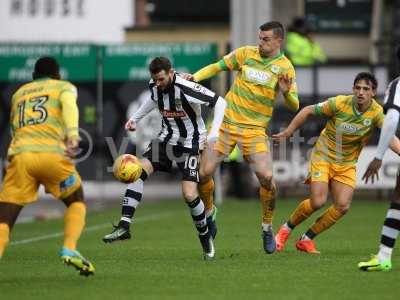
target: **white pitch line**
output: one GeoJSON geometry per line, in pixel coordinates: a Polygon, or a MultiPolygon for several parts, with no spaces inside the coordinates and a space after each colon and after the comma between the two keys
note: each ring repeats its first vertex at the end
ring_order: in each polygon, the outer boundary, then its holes
{"type": "MultiPolygon", "coordinates": [[[[62,236],[64,235],[64,232],[58,232],[56,233],[34,237],[32,238],[15,241],[11,242],[10,245],[17,245],[26,244],[39,241],[50,239],[62,236]]],[[[162,218],[171,215],[170,213],[164,213],[162,214],[156,214],[148,216],[138,217],[134,219],[134,223],[140,222],[144,222],[154,220],[158,218],[162,218]]],[[[110,226],[110,223],[104,223],[98,225],[87,227],[85,228],[83,233],[95,231],[100,229],[105,228],[110,226]]]]}

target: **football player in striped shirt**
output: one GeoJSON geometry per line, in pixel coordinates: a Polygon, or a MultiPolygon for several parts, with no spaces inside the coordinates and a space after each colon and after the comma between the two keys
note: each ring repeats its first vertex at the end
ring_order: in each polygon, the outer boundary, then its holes
{"type": "Polygon", "coordinates": [[[130,228],[136,210],[142,199],[144,181],[153,173],[160,171],[167,172],[171,171],[173,161],[175,161],[182,176],[182,192],[184,200],[188,206],[203,249],[203,256],[206,260],[214,258],[215,252],[212,233],[207,223],[203,201],[199,196],[197,190],[200,151],[202,151],[207,137],[207,133],[204,122],[201,116],[201,105],[206,105],[214,109],[214,118],[210,134],[214,135],[221,125],[226,105],[225,100],[206,88],[197,83],[183,79],[173,69],[169,60],[164,57],[156,57],[150,62],[149,69],[152,78],[149,83],[151,95],[131,117],[125,125],[125,130],[136,131],[136,125],[140,120],[154,109],[158,109],[162,122],[162,128],[157,138],[152,141],[141,159],[142,172],[140,178],[127,186],[122,206],[122,215],[118,225],[112,231],[103,238],[104,242],[108,243],[131,238],[130,228]]]}
{"type": "MultiPolygon", "coordinates": [[[[392,264],[391,259],[394,246],[400,231],[400,174],[398,171],[394,196],[387,213],[381,233],[380,245],[378,253],[372,257],[369,261],[363,261],[358,264],[359,269],[365,271],[388,271],[392,269],[392,264]]],[[[384,109],[386,113],[379,140],[375,156],[369,165],[363,177],[367,183],[370,177],[374,183],[375,174],[378,178],[378,172],[382,164],[382,160],[391,140],[396,133],[398,127],[400,116],[400,77],[396,77],[389,85],[386,91],[384,105],[384,109]]],[[[400,61],[400,46],[397,49],[397,57],[400,61]]]]}
{"type": "Polygon", "coordinates": [[[272,166],[272,160],[266,131],[273,112],[277,96],[282,93],[287,107],[294,112],[298,110],[299,104],[295,79],[295,71],[291,63],[281,50],[284,37],[284,29],[281,23],[273,21],[260,25],[258,37],[259,41],[258,46],[246,46],[236,49],[217,62],[203,68],[194,74],[186,78],[201,81],[214,76],[221,71],[239,71],[226,97],[227,105],[223,122],[218,134],[203,153],[200,174],[199,192],[201,197],[205,202],[208,219],[215,220],[215,208],[213,204],[214,183],[212,177],[219,163],[238,145],[244,157],[255,173],[260,183],[260,198],[262,205],[262,237],[264,251],[268,254],[275,252],[275,242],[272,229],[272,221],[275,204],[276,187],[273,179],[272,166]]]}
{"type": "Polygon", "coordinates": [[[42,57],[36,62],[33,75],[33,81],[22,86],[12,95],[10,124],[12,133],[12,139],[8,151],[9,164],[6,169],[6,173],[0,195],[0,258],[9,240],[9,235],[20,212],[24,206],[37,200],[39,185],[43,185],[46,191],[62,201],[67,206],[64,217],[64,240],[60,255],[63,262],[74,267],[79,270],[81,275],[94,275],[95,267],[76,250],[78,240],[84,227],[86,211],[80,177],[72,160],[78,147],[79,138],[78,123],[79,114],[77,104],[77,88],[69,82],[60,80],[59,65],[53,57],[42,57]]]}
{"type": "MultiPolygon", "coordinates": [[[[318,235],[332,226],[346,214],[350,207],[356,182],[356,164],[360,153],[375,128],[382,128],[384,116],[382,106],[373,98],[376,96],[377,82],[376,78],[370,73],[362,72],[356,76],[353,85],[353,94],[336,96],[316,105],[307,106],[300,111],[285,130],[277,134],[273,135],[273,139],[279,140],[291,137],[295,130],[305,123],[309,116],[314,115],[328,118],[326,125],[313,148],[309,165],[309,173],[306,183],[310,183],[310,197],[302,201],[293,212],[286,223],[281,226],[276,236],[277,251],[283,251],[286,243],[293,229],[308,218],[325,204],[330,192],[334,202],[296,242],[296,248],[301,251],[314,254],[321,253],[316,249],[314,238],[318,235]]],[[[400,154],[400,141],[395,137],[391,142],[391,149],[400,154]]]]}

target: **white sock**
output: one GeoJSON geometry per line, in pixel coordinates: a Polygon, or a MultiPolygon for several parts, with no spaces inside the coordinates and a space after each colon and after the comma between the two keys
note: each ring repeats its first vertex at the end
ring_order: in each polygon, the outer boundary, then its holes
{"type": "Polygon", "coordinates": [[[391,257],[393,249],[394,248],[387,247],[383,245],[380,245],[379,251],[378,254],[378,259],[380,263],[381,263],[388,260],[391,261],[391,257]]]}
{"type": "Polygon", "coordinates": [[[262,229],[263,231],[267,231],[272,230],[272,224],[270,224],[262,223],[262,229]]]}
{"type": "Polygon", "coordinates": [[[292,230],[288,225],[287,223],[283,223],[285,224],[281,225],[290,231],[292,230]]]}

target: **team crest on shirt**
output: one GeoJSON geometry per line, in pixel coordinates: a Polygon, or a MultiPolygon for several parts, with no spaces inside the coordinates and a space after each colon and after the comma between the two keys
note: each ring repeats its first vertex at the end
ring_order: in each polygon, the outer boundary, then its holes
{"type": "Polygon", "coordinates": [[[182,110],[182,104],[181,99],[177,98],[176,97],[175,102],[176,110],[182,110]]]}
{"type": "Polygon", "coordinates": [[[364,119],[363,121],[363,125],[368,126],[370,126],[372,122],[371,119],[364,119]]]}
{"type": "Polygon", "coordinates": [[[318,178],[322,176],[320,175],[322,175],[320,171],[317,171],[313,172],[313,177],[318,178]]]}
{"type": "Polygon", "coordinates": [[[271,68],[271,72],[275,74],[278,74],[280,71],[280,67],[276,65],[272,65],[271,68]]]}

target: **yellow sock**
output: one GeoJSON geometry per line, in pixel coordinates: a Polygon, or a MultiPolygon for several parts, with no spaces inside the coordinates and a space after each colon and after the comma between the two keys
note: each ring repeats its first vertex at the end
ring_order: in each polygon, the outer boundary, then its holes
{"type": "Polygon", "coordinates": [[[213,200],[214,192],[214,182],[212,178],[209,179],[209,180],[204,183],[199,183],[198,185],[199,195],[205,206],[205,210],[207,215],[211,214],[213,209],[214,199],[213,200]]]}
{"type": "Polygon", "coordinates": [[[272,224],[273,212],[274,212],[275,204],[276,189],[274,185],[272,189],[273,190],[268,190],[261,186],[259,192],[259,194],[262,206],[262,223],[265,224],[272,224]]]}
{"type": "Polygon", "coordinates": [[[334,206],[330,206],[316,221],[310,228],[309,231],[310,231],[315,235],[316,235],[326,230],[336,223],[344,214],[337,210],[334,206]]]}
{"type": "Polygon", "coordinates": [[[0,258],[2,257],[6,247],[9,241],[9,237],[10,231],[9,225],[5,223],[1,223],[0,226],[0,258]]]}
{"type": "Polygon", "coordinates": [[[64,242],[63,246],[71,250],[75,250],[82,231],[84,227],[85,223],[86,207],[83,202],[73,202],[66,210],[64,217],[64,242]]]}
{"type": "Polygon", "coordinates": [[[306,199],[300,203],[290,217],[289,220],[290,225],[296,226],[298,225],[309,217],[315,210],[312,208],[310,199],[306,199]]]}

